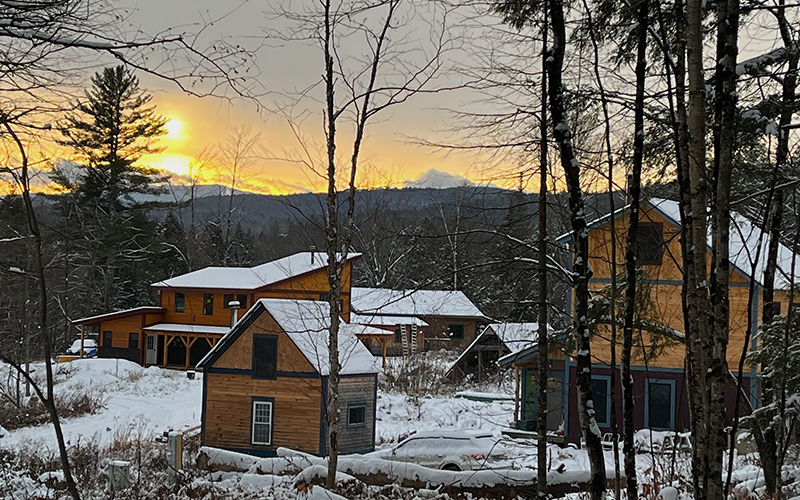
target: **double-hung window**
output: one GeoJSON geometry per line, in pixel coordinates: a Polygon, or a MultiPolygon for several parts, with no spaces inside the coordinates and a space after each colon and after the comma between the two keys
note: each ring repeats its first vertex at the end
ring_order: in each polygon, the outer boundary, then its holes
{"type": "Polygon", "coordinates": [[[272,439],[273,415],[273,401],[256,400],[252,402],[252,416],[251,439],[252,444],[265,445],[271,445],[272,439]]]}
{"type": "Polygon", "coordinates": [[[175,293],[174,311],[178,313],[185,312],[185,294],[178,292],[175,293]]]}
{"type": "Polygon", "coordinates": [[[593,376],[591,382],[591,387],[593,407],[595,411],[595,418],[599,427],[609,427],[611,423],[610,420],[610,376],[600,376],[593,376]]]}
{"type": "Polygon", "coordinates": [[[214,294],[204,294],[203,303],[203,315],[213,315],[214,305],[214,294]]]}

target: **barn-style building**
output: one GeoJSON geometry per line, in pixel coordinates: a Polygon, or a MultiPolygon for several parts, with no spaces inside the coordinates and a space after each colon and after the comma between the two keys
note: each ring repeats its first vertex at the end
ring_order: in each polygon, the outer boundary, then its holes
{"type": "MultiPolygon", "coordinates": [[[[202,441],[204,445],[262,456],[274,456],[279,446],[322,456],[327,455],[325,418],[329,371],[328,342],[330,322],[327,303],[318,301],[276,299],[260,299],[197,365],[204,372],[202,410],[202,441]]],[[[345,326],[338,336],[341,362],[339,443],[340,453],[363,453],[374,450],[377,379],[376,359],[356,337],[351,327],[345,326]]]]}

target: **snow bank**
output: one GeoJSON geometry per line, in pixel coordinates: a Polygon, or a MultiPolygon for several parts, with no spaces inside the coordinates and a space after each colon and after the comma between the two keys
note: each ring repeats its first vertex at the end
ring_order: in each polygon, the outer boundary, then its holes
{"type": "Polygon", "coordinates": [[[318,463],[319,458],[297,452],[276,457],[263,458],[236,452],[204,446],[198,451],[198,464],[203,468],[220,471],[239,471],[254,474],[289,475],[296,475],[305,469],[318,463]]]}
{"type": "MultiPolygon", "coordinates": [[[[202,390],[202,373],[193,380],[189,380],[184,372],[151,366],[146,368],[127,360],[91,358],[55,365],[55,397],[85,392],[92,393],[104,399],[104,409],[94,414],[62,420],[62,426],[66,441],[73,443],[93,439],[103,445],[133,437],[148,439],[168,429],[187,429],[200,425],[202,390]]],[[[35,443],[43,449],[57,450],[55,436],[51,425],[18,429],[11,433],[0,432],[5,435],[0,441],[0,447],[10,447],[35,443]]],[[[31,365],[35,373],[44,373],[43,364],[31,365]]]]}

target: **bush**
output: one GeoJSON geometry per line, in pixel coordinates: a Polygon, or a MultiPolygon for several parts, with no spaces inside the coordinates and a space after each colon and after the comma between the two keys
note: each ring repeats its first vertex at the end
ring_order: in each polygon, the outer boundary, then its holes
{"type": "MultiPolygon", "coordinates": [[[[23,427],[44,425],[50,423],[50,416],[44,405],[35,395],[29,398],[24,398],[17,402],[9,398],[0,400],[0,425],[9,430],[13,430],[23,427]]],[[[56,407],[61,418],[69,418],[92,414],[105,407],[106,399],[103,393],[95,392],[73,393],[65,397],[56,397],[56,407]]]]}

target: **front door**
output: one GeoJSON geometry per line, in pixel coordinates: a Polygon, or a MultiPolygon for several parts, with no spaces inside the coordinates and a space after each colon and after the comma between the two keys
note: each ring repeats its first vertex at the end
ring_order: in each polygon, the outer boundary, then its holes
{"type": "Polygon", "coordinates": [[[157,335],[152,334],[148,334],[146,340],[146,354],[145,365],[151,365],[156,364],[157,360],[157,335]]]}

